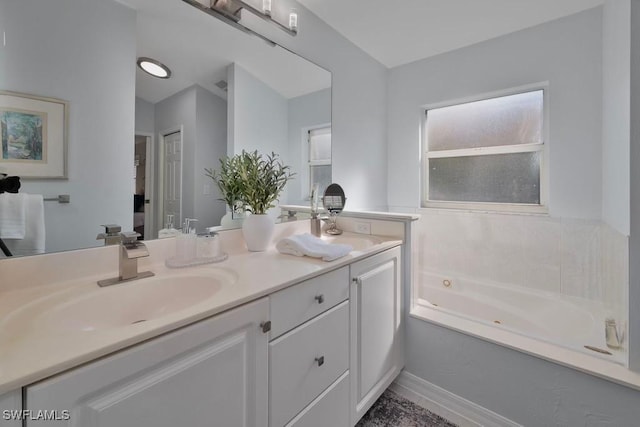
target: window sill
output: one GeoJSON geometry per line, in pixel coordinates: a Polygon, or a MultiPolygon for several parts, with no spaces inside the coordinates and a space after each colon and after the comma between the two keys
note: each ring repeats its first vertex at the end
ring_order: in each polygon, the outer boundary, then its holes
{"type": "Polygon", "coordinates": [[[426,201],[422,203],[422,208],[427,209],[437,209],[455,211],[463,211],[483,213],[510,214],[523,214],[544,216],[548,216],[549,212],[548,207],[544,205],[511,204],[495,203],[452,202],[426,201]]]}

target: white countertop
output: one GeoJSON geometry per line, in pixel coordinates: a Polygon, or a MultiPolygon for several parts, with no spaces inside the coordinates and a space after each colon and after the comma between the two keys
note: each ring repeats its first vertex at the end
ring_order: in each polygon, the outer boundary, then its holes
{"type": "MultiPolygon", "coordinates": [[[[52,301],[64,301],[69,298],[102,291],[95,282],[104,278],[105,267],[97,274],[51,283],[39,278],[32,284],[0,286],[0,394],[19,388],[125,348],[270,294],[280,289],[351,263],[357,260],[399,245],[403,242],[397,237],[379,237],[380,242],[365,250],[352,252],[348,255],[332,262],[324,262],[317,259],[279,254],[272,246],[268,251],[251,253],[239,247],[231,248],[229,259],[220,263],[184,269],[169,269],[164,266],[164,257],[171,242],[155,241],[148,243],[150,252],[158,251],[161,255],[139,266],[139,271],[149,269],[155,273],[156,277],[188,275],[212,275],[221,274],[236,278],[233,284],[225,285],[213,296],[179,311],[140,323],[117,328],[88,331],[53,332],[33,323],[28,314],[51,308],[52,301]]],[[[62,254],[59,259],[80,259],[85,251],[95,260],[97,256],[95,250],[90,250],[71,253],[62,254]]],[[[113,286],[136,287],[136,280],[113,286]]],[[[55,264],[55,260],[41,258],[43,265],[55,264]]],[[[100,248],[103,254],[108,253],[111,258],[113,249],[100,248]]],[[[25,279],[26,273],[20,271],[20,279],[25,279]]],[[[78,267],[85,273],[88,267],[78,267]]],[[[37,268],[30,274],[39,274],[37,268]]],[[[113,260],[109,260],[106,264],[113,265],[113,260]]],[[[58,277],[52,273],[50,277],[58,277]]]]}

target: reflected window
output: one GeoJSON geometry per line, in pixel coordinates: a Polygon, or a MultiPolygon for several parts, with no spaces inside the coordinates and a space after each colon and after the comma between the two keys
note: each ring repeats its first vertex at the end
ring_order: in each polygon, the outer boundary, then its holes
{"type": "Polygon", "coordinates": [[[453,208],[540,212],[545,210],[544,165],[544,90],[541,89],[425,110],[424,133],[423,182],[423,206],[453,208]]]}
{"type": "Polygon", "coordinates": [[[321,196],[332,181],[331,150],[331,127],[325,127],[308,130],[308,156],[309,178],[309,195],[312,189],[318,183],[319,193],[321,196]]]}

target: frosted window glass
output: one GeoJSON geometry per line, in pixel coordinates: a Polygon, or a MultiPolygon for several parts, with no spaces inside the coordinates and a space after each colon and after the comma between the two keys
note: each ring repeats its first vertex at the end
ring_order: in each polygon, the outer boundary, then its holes
{"type": "Polygon", "coordinates": [[[319,185],[319,194],[323,195],[326,189],[331,183],[331,165],[322,165],[320,166],[310,166],[310,179],[311,189],[317,182],[319,185]]]}
{"type": "Polygon", "coordinates": [[[426,124],[427,142],[429,151],[434,151],[508,145],[542,143],[543,107],[543,90],[529,92],[428,110],[426,124]]]}
{"type": "Polygon", "coordinates": [[[309,140],[309,159],[311,162],[320,161],[331,161],[331,133],[330,128],[326,128],[322,129],[318,129],[310,131],[309,140]]]}
{"type": "Polygon", "coordinates": [[[429,200],[436,201],[481,202],[534,204],[540,204],[540,152],[521,153],[443,158],[429,158],[429,200]]]}

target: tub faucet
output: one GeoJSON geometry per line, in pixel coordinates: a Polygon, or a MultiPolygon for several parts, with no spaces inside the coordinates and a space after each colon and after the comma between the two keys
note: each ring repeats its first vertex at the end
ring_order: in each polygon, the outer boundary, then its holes
{"type": "Polygon", "coordinates": [[[138,272],[138,258],[148,257],[149,253],[146,245],[142,242],[136,239],[141,235],[136,232],[122,232],[120,235],[121,241],[119,253],[119,276],[114,278],[98,281],[98,285],[102,287],[138,279],[154,276],[152,271],[138,272]]]}
{"type": "Polygon", "coordinates": [[[624,329],[619,329],[615,319],[611,318],[607,318],[605,321],[605,332],[606,344],[609,348],[616,349],[620,348],[624,339],[624,329]]]}

